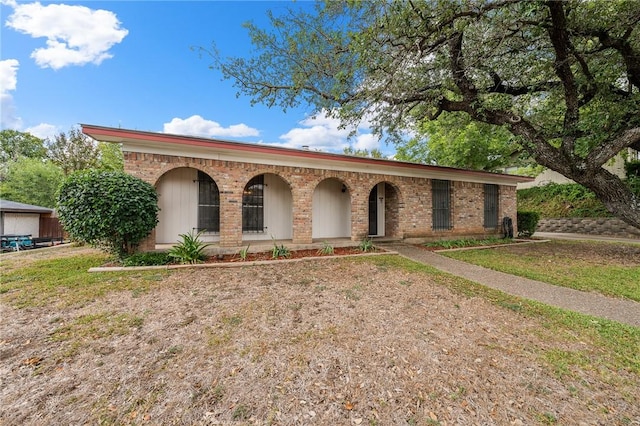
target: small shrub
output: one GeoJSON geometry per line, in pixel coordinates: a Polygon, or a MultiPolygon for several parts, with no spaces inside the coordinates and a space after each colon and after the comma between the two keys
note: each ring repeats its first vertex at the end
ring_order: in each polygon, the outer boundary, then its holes
{"type": "Polygon", "coordinates": [[[166,265],[172,262],[172,259],[167,252],[139,252],[141,253],[136,253],[123,259],[123,266],[129,267],[134,266],[149,266],[166,265]]]}
{"type": "Polygon", "coordinates": [[[626,163],[625,164],[625,169],[627,177],[627,178],[634,177],[640,177],[640,161],[636,160],[634,161],[630,161],[626,163]]]}
{"type": "Polygon", "coordinates": [[[205,249],[211,244],[205,243],[199,239],[201,235],[204,231],[201,231],[194,235],[192,231],[188,234],[180,234],[181,241],[170,249],[168,255],[183,264],[193,264],[201,262],[206,259],[205,249]]]}
{"type": "Polygon", "coordinates": [[[240,258],[242,261],[246,261],[249,251],[250,245],[248,245],[248,246],[239,250],[238,254],[240,258]]]}
{"type": "Polygon", "coordinates": [[[540,216],[538,212],[522,211],[517,211],[517,220],[518,236],[529,237],[535,233],[540,216]]]}
{"type": "Polygon", "coordinates": [[[323,255],[332,255],[334,254],[334,250],[333,246],[326,241],[324,241],[323,244],[322,249],[321,247],[318,251],[318,254],[323,255]]]}
{"type": "Polygon", "coordinates": [[[471,238],[469,239],[445,240],[434,241],[426,243],[425,247],[431,248],[442,249],[449,249],[471,247],[492,245],[505,244],[511,243],[513,241],[511,239],[507,239],[495,237],[488,237],[490,238],[478,239],[471,238]]]}
{"type": "Polygon", "coordinates": [[[370,251],[374,249],[373,241],[369,238],[364,238],[360,243],[358,247],[362,252],[366,252],[370,251]]]}
{"type": "Polygon", "coordinates": [[[121,259],[134,252],[136,247],[153,229],[157,224],[158,200],[155,188],[147,182],[122,172],[84,170],[70,175],[63,183],[59,191],[57,203],[57,210],[61,223],[72,239],[103,248],[107,251],[116,255],[121,259]]]}
{"type": "Polygon", "coordinates": [[[287,248],[284,244],[278,245],[274,240],[274,246],[272,250],[272,257],[273,259],[277,259],[282,257],[284,258],[288,258],[291,256],[291,252],[289,248],[287,248]]]}

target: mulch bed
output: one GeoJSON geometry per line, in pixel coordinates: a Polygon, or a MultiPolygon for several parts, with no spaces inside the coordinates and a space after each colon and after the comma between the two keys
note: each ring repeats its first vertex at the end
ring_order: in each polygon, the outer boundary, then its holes
{"type": "MultiPolygon", "coordinates": [[[[323,254],[317,249],[291,250],[289,256],[285,257],[284,256],[275,258],[274,259],[272,251],[268,251],[253,253],[248,253],[244,260],[242,259],[238,253],[213,256],[209,257],[204,263],[245,262],[256,261],[281,260],[296,259],[309,257],[334,256],[339,256],[359,254],[365,253],[357,247],[339,247],[334,249],[333,254],[323,254]]],[[[374,248],[367,252],[380,252],[384,250],[374,248]]]]}

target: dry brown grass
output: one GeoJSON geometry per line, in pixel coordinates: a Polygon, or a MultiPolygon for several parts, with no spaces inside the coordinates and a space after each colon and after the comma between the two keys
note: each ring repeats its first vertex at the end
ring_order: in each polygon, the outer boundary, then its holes
{"type": "Polygon", "coordinates": [[[640,419],[640,379],[636,370],[596,367],[588,360],[603,355],[604,350],[577,332],[549,329],[542,318],[524,315],[512,306],[499,306],[484,297],[464,295],[456,289],[463,285],[455,278],[395,266],[396,262],[353,259],[331,259],[228,269],[182,270],[143,291],[114,291],[86,303],[62,308],[63,304],[18,309],[3,302],[0,347],[0,422],[7,425],[79,424],[202,425],[224,424],[327,425],[580,424],[632,424],[640,419]],[[563,367],[562,361],[574,357],[577,361],[563,367]]]}

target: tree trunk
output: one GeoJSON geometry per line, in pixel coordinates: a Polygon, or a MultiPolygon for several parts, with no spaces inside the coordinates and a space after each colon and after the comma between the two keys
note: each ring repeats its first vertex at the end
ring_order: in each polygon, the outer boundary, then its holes
{"type": "Polygon", "coordinates": [[[564,175],[594,192],[598,198],[612,214],[629,224],[640,229],[640,198],[636,195],[615,175],[603,168],[598,168],[595,173],[575,176],[571,176],[572,172],[564,175]]]}

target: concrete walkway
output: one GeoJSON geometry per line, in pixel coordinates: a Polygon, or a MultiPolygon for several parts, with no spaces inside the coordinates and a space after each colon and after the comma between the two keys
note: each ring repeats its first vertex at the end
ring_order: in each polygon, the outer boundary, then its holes
{"type": "Polygon", "coordinates": [[[640,303],[630,300],[613,298],[601,295],[597,293],[580,291],[512,275],[492,270],[453,259],[407,244],[395,242],[380,244],[384,248],[396,251],[401,255],[412,260],[435,267],[437,269],[504,292],[516,296],[542,302],[546,304],[594,316],[616,321],[633,326],[640,327],[640,303]]]}

